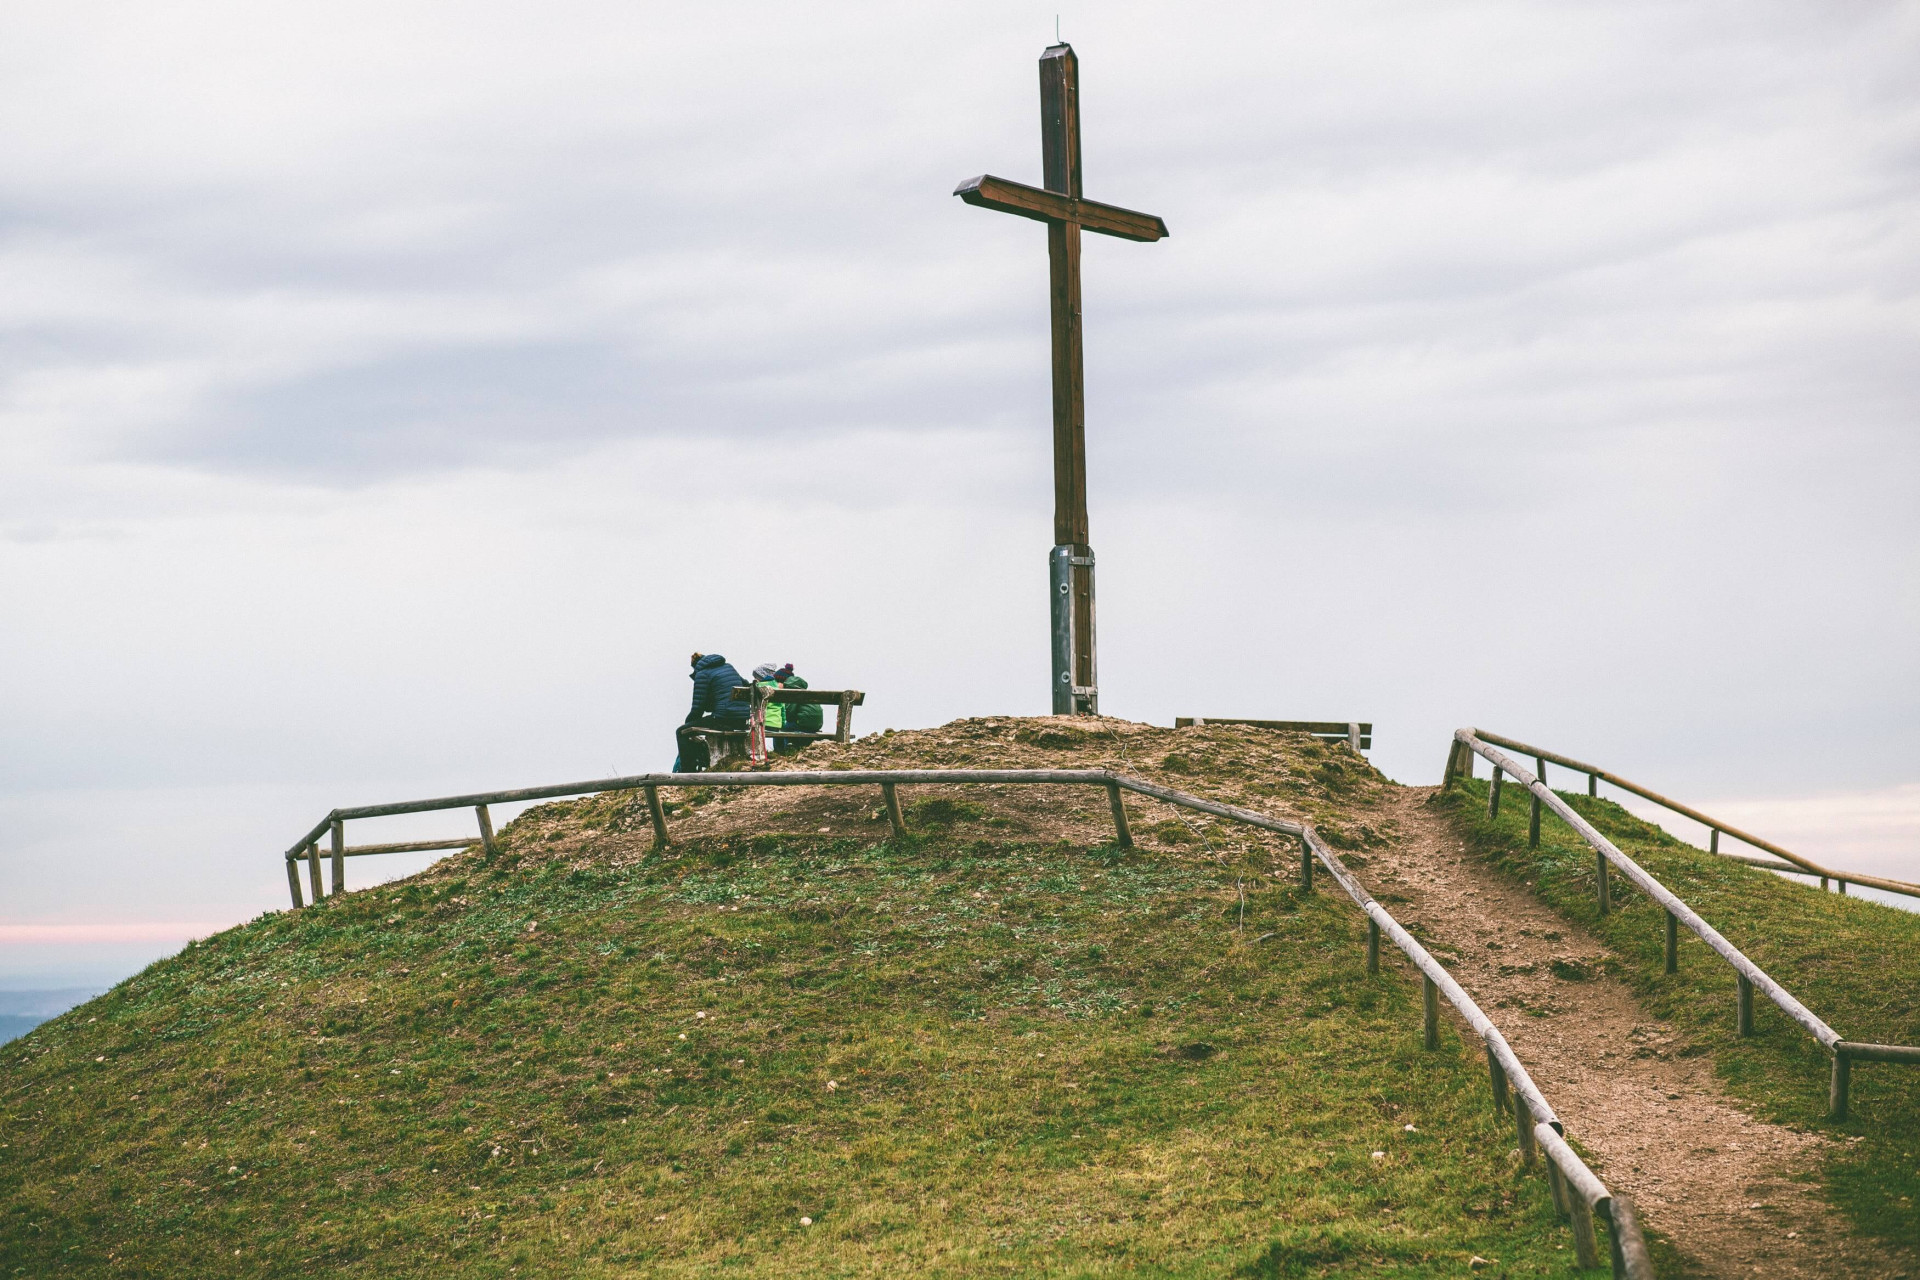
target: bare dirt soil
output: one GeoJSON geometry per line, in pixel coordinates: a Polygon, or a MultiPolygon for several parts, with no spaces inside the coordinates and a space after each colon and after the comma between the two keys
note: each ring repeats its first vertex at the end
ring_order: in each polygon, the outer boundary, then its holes
{"type": "Polygon", "coordinates": [[[1814,1180],[1830,1139],[1760,1121],[1728,1099],[1705,1056],[1696,1056],[1672,1029],[1646,1015],[1624,983],[1605,974],[1605,947],[1529,893],[1524,885],[1468,853],[1443,814],[1427,806],[1433,788],[1395,787],[1378,806],[1396,833],[1386,849],[1373,853],[1360,877],[1384,904],[1432,945],[1442,960],[1500,1027],[1568,1128],[1595,1158],[1602,1179],[1632,1197],[1645,1223],[1686,1254],[1703,1277],[1897,1277],[1915,1272],[1914,1262],[1851,1234],[1841,1216],[1822,1199],[1814,1180]]]}

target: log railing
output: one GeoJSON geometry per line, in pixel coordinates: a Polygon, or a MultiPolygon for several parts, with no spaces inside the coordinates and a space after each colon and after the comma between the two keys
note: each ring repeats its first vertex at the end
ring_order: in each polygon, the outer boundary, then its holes
{"type": "Polygon", "coordinates": [[[1709,852],[1750,865],[1781,872],[1819,877],[1822,890],[1833,880],[1843,895],[1849,883],[1920,898],[1920,884],[1828,868],[1771,842],[1710,817],[1690,807],[1602,768],[1499,735],[1475,730],[1480,740],[1535,758],[1535,774],[1544,781],[1548,762],[1588,776],[1588,795],[1596,796],[1600,780],[1647,800],[1709,828],[1709,852]],[[1775,856],[1777,861],[1720,852],[1720,838],[1723,834],[1775,856]]]}
{"type": "MultiPolygon", "coordinates": [[[[1736,1027],[1740,1037],[1753,1034],[1753,994],[1757,988],[1831,1055],[1829,1115],[1843,1120],[1848,1112],[1852,1061],[1920,1062],[1920,1047],[1846,1041],[1660,882],[1614,845],[1537,776],[1491,743],[1498,742],[1535,756],[1537,763],[1547,759],[1589,773],[1588,795],[1596,794],[1595,778],[1626,786],[1614,776],[1542,750],[1466,727],[1455,732],[1443,776],[1442,791],[1450,788],[1455,777],[1471,776],[1473,755],[1484,757],[1494,769],[1488,792],[1488,815],[1497,815],[1505,777],[1510,777],[1532,795],[1528,843],[1537,847],[1542,809],[1552,811],[1595,851],[1597,909],[1604,915],[1611,910],[1610,865],[1665,909],[1664,968],[1667,973],[1676,973],[1678,929],[1683,924],[1731,966],[1736,977],[1736,1027]]],[[[1850,876],[1856,883],[1872,883],[1868,877],[1850,876]]],[[[1657,798],[1635,787],[1635,793],[1657,798]]]]}
{"type": "Polygon", "coordinates": [[[434,842],[432,848],[480,843],[490,852],[494,844],[488,806],[625,790],[644,793],[658,848],[668,844],[661,787],[879,786],[894,835],[908,835],[897,788],[910,785],[1081,785],[1102,788],[1107,794],[1117,845],[1129,849],[1133,842],[1121,793],[1128,792],[1288,837],[1300,843],[1299,886],[1305,892],[1313,891],[1316,861],[1368,918],[1366,969],[1378,973],[1381,936],[1386,936],[1422,973],[1423,1044],[1430,1049],[1439,1048],[1438,997],[1443,995],[1484,1044],[1495,1113],[1513,1118],[1516,1141],[1527,1167],[1544,1166],[1556,1208],[1570,1220],[1580,1266],[1598,1266],[1595,1217],[1609,1223],[1608,1241],[1614,1276],[1648,1280],[1654,1275],[1640,1226],[1629,1200],[1610,1191],[1563,1137],[1563,1125],[1497,1027],[1447,971],[1357,880],[1311,824],[1290,822],[1188,794],[1112,770],[832,770],[642,775],[333,810],[284,855],[294,907],[302,906],[298,863],[309,861],[315,903],[321,900],[319,839],[330,837],[334,894],[343,890],[343,856],[356,853],[399,851],[399,846],[344,846],[343,825],[348,820],[445,810],[474,808],[481,831],[479,841],[434,842]]]}

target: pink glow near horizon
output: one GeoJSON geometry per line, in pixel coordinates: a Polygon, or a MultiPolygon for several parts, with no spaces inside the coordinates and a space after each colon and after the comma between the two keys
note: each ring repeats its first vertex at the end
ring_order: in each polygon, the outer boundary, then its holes
{"type": "Polygon", "coordinates": [[[30,923],[0,924],[0,945],[13,944],[108,942],[176,941],[182,942],[207,936],[229,926],[224,924],[196,922],[123,922],[119,923],[30,923]]]}

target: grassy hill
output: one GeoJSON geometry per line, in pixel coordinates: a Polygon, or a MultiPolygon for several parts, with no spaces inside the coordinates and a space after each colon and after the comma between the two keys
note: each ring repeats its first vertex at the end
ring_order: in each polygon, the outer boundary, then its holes
{"type": "MultiPolygon", "coordinates": [[[[1397,964],[1364,974],[1362,919],[1344,899],[1290,888],[1296,854],[1258,833],[1136,803],[1137,850],[1112,847],[1101,792],[1002,788],[907,793],[916,835],[893,841],[874,795],[852,789],[692,793],[674,806],[675,847],[656,855],[628,795],[535,808],[504,829],[497,854],[454,856],[412,879],[249,922],[157,964],[0,1052],[0,1275],[206,1277],[326,1273],[407,1276],[766,1274],[1460,1276],[1477,1255],[1487,1274],[1569,1274],[1570,1242],[1538,1177],[1521,1174],[1488,1101],[1482,1055],[1448,1029],[1439,1052],[1419,1049],[1419,983],[1397,964]]],[[[806,765],[1116,764],[1194,791],[1315,820],[1364,864],[1380,777],[1347,749],[1256,730],[1063,729],[1051,721],[987,720],[809,750],[806,765]]]]}

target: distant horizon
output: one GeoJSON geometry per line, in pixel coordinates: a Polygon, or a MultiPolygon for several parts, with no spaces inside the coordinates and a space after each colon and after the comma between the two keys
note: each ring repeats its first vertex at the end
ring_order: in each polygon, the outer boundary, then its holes
{"type": "MultiPolygon", "coordinates": [[[[1836,792],[1793,799],[1775,797],[1687,799],[1701,809],[1840,869],[1920,881],[1920,785],[1906,785],[1874,793],[1836,792]]],[[[286,906],[284,897],[222,922],[104,921],[0,922],[0,997],[9,992],[60,990],[104,991],[158,959],[177,953],[185,944],[286,906]],[[79,960],[93,946],[107,947],[126,958],[98,963],[79,960]]],[[[445,855],[421,854],[355,859],[350,865],[350,889],[368,888],[413,874],[445,855]]],[[[1704,847],[1704,832],[1693,823],[1604,784],[1602,794],[1697,847],[1704,847]]],[[[1905,910],[1920,911],[1920,901],[1854,885],[1851,893],[1905,910]]],[[[495,825],[503,828],[524,805],[500,808],[495,825]]],[[[555,779],[517,779],[517,785],[541,785],[555,779]]],[[[1725,849],[1744,848],[1729,839],[1725,849]]],[[[1,998],[0,1013],[11,1012],[1,998]]]]}

